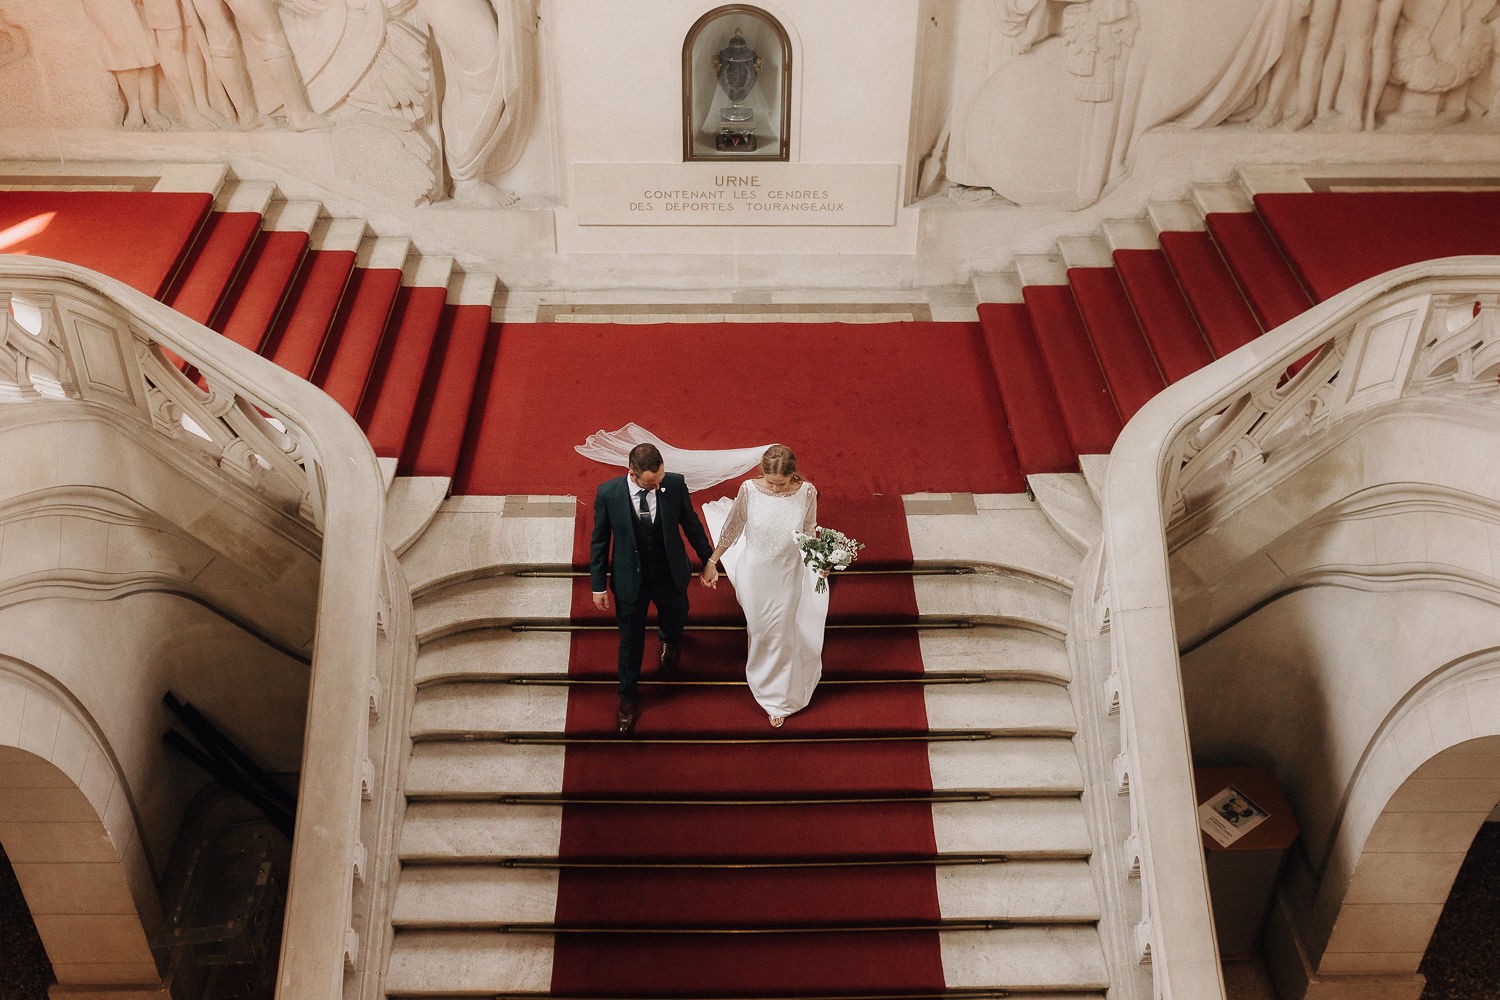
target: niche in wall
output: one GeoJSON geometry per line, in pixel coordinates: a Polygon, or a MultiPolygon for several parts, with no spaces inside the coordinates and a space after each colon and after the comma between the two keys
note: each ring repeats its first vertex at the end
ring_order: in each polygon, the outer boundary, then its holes
{"type": "Polygon", "coordinates": [[[685,161],[789,161],[790,147],[791,72],[792,52],[789,37],[782,25],[766,11],[747,4],[729,4],[705,13],[689,30],[683,45],[683,155],[685,161]]]}

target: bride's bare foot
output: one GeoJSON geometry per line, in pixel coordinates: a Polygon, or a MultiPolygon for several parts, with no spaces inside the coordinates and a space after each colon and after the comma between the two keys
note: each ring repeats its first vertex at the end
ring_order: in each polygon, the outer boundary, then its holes
{"type": "Polygon", "coordinates": [[[776,716],[769,716],[769,725],[774,728],[780,728],[784,723],[786,717],[776,716]]]}

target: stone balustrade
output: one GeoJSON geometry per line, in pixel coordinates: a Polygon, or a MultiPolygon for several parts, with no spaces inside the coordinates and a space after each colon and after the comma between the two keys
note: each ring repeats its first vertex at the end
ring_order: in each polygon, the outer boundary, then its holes
{"type": "Polygon", "coordinates": [[[1305,446],[1339,424],[1415,398],[1462,405],[1500,395],[1500,257],[1437,260],[1392,271],[1352,288],[1160,393],[1126,426],[1111,455],[1103,498],[1101,542],[1091,551],[1074,598],[1071,648],[1084,694],[1080,723],[1088,748],[1093,790],[1085,801],[1094,822],[1106,917],[1101,927],[1115,983],[1125,996],[1200,1000],[1224,995],[1200,842],[1169,565],[1169,539],[1212,505],[1220,511],[1267,487],[1263,469],[1307,461],[1315,450],[1305,446]]]}
{"type": "Polygon", "coordinates": [[[381,926],[399,796],[394,777],[400,758],[388,720],[398,717],[416,647],[405,582],[381,532],[385,486],[364,433],[335,402],[308,384],[122,283],[75,266],[31,257],[4,256],[0,266],[0,404],[17,403],[35,419],[46,419],[45,406],[80,407],[137,435],[159,435],[218,479],[225,495],[244,490],[289,520],[288,529],[321,534],[321,565],[299,798],[278,985],[280,997],[327,998],[374,996],[384,941],[364,929],[381,926]]]}

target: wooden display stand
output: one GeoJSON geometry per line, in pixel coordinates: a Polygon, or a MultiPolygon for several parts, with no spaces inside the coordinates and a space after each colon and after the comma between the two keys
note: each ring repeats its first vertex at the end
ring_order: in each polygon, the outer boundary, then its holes
{"type": "Polygon", "coordinates": [[[1231,785],[1270,815],[1226,847],[1205,832],[1201,834],[1220,956],[1224,959],[1250,958],[1267,912],[1285,854],[1300,832],[1293,811],[1282,793],[1272,769],[1267,766],[1195,767],[1196,803],[1203,804],[1231,785]]]}

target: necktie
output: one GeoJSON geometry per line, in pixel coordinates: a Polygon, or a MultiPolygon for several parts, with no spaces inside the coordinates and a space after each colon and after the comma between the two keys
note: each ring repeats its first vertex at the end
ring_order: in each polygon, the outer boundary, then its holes
{"type": "Polygon", "coordinates": [[[650,522],[651,518],[650,512],[646,497],[647,490],[643,489],[638,490],[639,510],[639,516],[642,521],[646,522],[650,522]]]}

